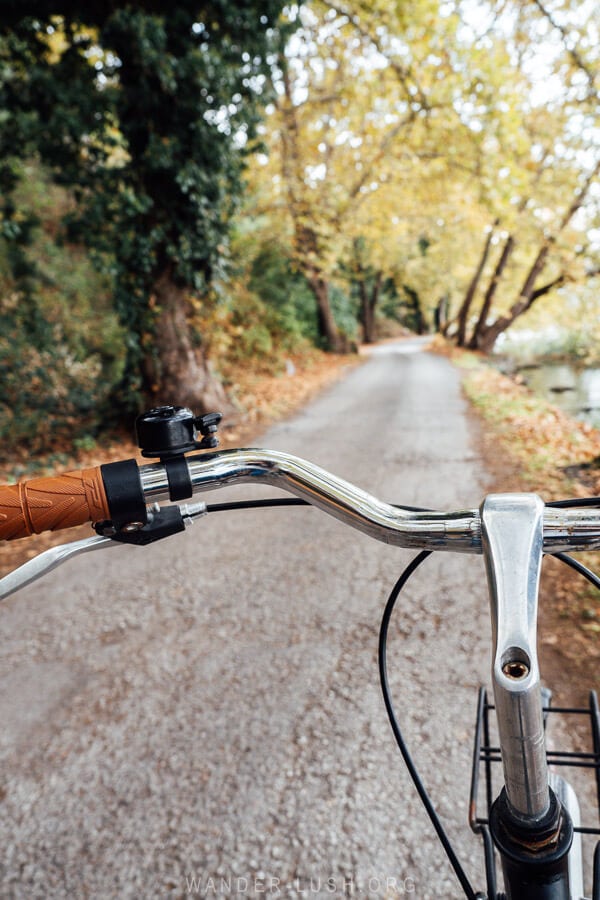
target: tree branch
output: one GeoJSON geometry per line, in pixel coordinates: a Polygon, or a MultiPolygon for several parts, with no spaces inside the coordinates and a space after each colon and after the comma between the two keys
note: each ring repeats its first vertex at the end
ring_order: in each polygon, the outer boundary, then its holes
{"type": "Polygon", "coordinates": [[[326,0],[325,5],[341,16],[346,17],[360,35],[371,43],[377,52],[386,59],[403,88],[407,98],[412,104],[416,98],[410,87],[411,83],[417,92],[418,101],[423,109],[429,109],[426,93],[419,83],[413,71],[408,67],[401,65],[388,54],[383,46],[379,35],[371,33],[362,23],[358,15],[351,12],[338,3],[331,0],[326,0]]]}
{"type": "Polygon", "coordinates": [[[580,55],[577,49],[569,46],[569,36],[565,28],[558,23],[540,0],[531,0],[555,30],[559,31],[566,49],[571,58],[577,67],[584,73],[588,80],[590,88],[595,95],[597,94],[595,86],[596,75],[590,69],[580,55]]]}

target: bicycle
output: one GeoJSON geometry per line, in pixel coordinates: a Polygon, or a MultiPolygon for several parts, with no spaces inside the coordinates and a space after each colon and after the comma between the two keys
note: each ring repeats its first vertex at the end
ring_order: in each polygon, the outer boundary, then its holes
{"type": "MultiPolygon", "coordinates": [[[[7,596],[74,555],[116,544],[146,545],[185,530],[187,525],[208,513],[237,508],[311,504],[379,541],[420,551],[395,584],[384,611],[379,640],[379,669],[385,704],[396,741],[424,806],[465,895],[473,900],[499,900],[497,858],[501,863],[507,900],[574,900],[583,896],[579,834],[599,834],[598,828],[580,826],[577,798],[565,779],[548,773],[548,762],[593,768],[600,799],[600,717],[597,698],[592,691],[589,709],[554,709],[541,686],[536,645],[537,598],[542,554],[557,555],[599,587],[599,579],[565,554],[567,550],[600,549],[600,501],[596,498],[545,505],[535,494],[488,495],[480,509],[444,513],[387,504],[308,462],[278,451],[258,450],[215,451],[219,414],[197,417],[183,407],[159,407],[138,418],[137,431],[143,457],[160,461],[141,466],[131,459],[52,478],[38,478],[21,485],[0,487],[0,539],[11,539],[92,521],[98,535],[47,551],[0,580],[0,599],[7,596]],[[434,550],[484,555],[492,610],[494,704],[483,689],[478,696],[470,803],[470,827],[482,837],[485,865],[486,891],[477,891],[466,874],[411,758],[394,710],[387,677],[386,648],[391,615],[399,595],[413,573],[434,550]],[[574,754],[545,750],[545,721],[555,713],[578,714],[589,719],[594,752],[574,754]],[[212,504],[183,502],[197,493],[240,482],[274,485],[296,496],[289,498],[212,504]],[[493,765],[502,766],[504,786],[497,797],[493,796],[493,765]],[[485,813],[479,814],[480,768],[484,779],[485,813]],[[493,744],[491,714],[495,710],[499,746],[493,744]]],[[[593,900],[600,899],[600,847],[598,843],[594,855],[593,900]]]]}

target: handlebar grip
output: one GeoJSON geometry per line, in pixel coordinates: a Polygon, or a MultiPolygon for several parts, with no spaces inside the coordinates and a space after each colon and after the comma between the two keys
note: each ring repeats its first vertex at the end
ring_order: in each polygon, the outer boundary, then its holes
{"type": "Polygon", "coordinates": [[[12,485],[0,485],[0,540],[12,540],[48,530],[59,530],[92,521],[97,521],[111,518],[100,466],[63,474],[59,476],[42,477],[12,485]]]}

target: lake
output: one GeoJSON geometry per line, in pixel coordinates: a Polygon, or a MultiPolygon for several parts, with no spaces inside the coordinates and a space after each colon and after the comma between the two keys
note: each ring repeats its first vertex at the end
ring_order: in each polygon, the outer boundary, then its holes
{"type": "Polygon", "coordinates": [[[600,368],[580,368],[567,363],[552,363],[534,366],[518,367],[518,374],[532,391],[548,400],[569,414],[600,429],[600,368]]]}

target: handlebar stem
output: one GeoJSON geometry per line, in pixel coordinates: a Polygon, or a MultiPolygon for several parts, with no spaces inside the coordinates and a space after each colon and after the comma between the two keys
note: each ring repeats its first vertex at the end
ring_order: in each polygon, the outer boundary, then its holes
{"type": "Polygon", "coordinates": [[[482,505],[482,541],[490,594],[493,640],[492,677],[507,799],[514,812],[530,822],[541,819],[549,809],[548,769],[546,760],[540,679],[536,645],[538,594],[543,548],[544,502],[536,494],[489,494],[482,505]]]}

